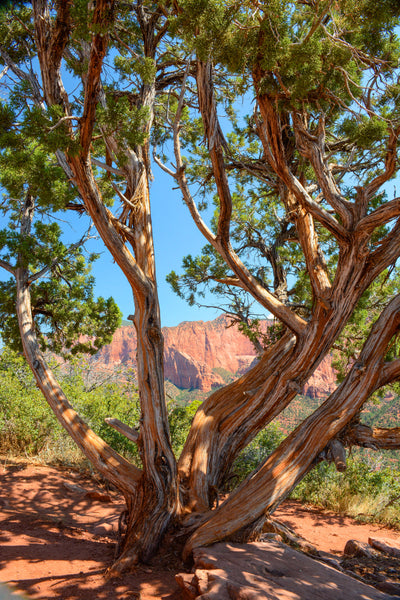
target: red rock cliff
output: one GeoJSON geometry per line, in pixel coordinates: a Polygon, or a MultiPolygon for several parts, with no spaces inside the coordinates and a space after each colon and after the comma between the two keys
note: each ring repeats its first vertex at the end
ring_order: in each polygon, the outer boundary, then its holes
{"type": "MultiPolygon", "coordinates": [[[[165,378],[180,388],[208,391],[245,372],[256,357],[255,349],[249,340],[241,333],[236,325],[228,327],[229,321],[223,316],[211,321],[184,322],[177,326],[163,328],[165,347],[165,378]]],[[[133,326],[123,326],[116,331],[112,343],[101,350],[96,359],[101,363],[134,365],[136,352],[136,338],[133,326]]],[[[335,373],[331,366],[331,359],[327,357],[305,386],[304,393],[314,398],[323,397],[335,389],[335,373]]]]}

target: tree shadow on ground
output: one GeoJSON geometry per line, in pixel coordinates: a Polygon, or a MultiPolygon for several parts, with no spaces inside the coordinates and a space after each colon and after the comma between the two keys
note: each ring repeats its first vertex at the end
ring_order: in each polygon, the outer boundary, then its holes
{"type": "Polygon", "coordinates": [[[168,565],[140,567],[133,573],[107,582],[103,574],[113,561],[117,538],[118,518],[125,505],[119,494],[100,487],[91,479],[81,473],[41,466],[7,462],[0,467],[1,486],[0,491],[0,580],[24,595],[34,598],[81,600],[93,597],[99,600],[133,600],[139,597],[143,600],[178,600],[182,596],[174,580],[175,566],[168,570],[168,565]],[[110,495],[112,502],[100,502],[87,495],[88,492],[96,492],[99,497],[110,495]]]}

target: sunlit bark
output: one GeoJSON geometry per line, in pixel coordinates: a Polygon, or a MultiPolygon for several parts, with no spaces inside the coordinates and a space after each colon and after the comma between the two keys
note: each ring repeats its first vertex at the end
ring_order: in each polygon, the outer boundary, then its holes
{"type": "MultiPolygon", "coordinates": [[[[147,143],[129,154],[130,159],[123,169],[129,190],[129,204],[119,220],[106,208],[93,175],[89,150],[96,116],[96,105],[101,96],[100,74],[107,46],[108,35],[101,31],[93,35],[90,48],[88,72],[85,77],[84,108],[79,131],[81,152],[69,155],[66,151],[66,159],[87,211],[104,243],[130,283],[135,303],[134,323],[137,335],[137,375],[141,408],[141,422],[138,443],[143,465],[142,476],[132,495],[127,498],[128,510],[128,529],[117,570],[127,568],[139,560],[148,558],[158,545],[162,535],[178,509],[178,493],[175,458],[171,448],[164,392],[163,361],[163,347],[157,291],[148,184],[149,171],[147,143]]],[[[63,48],[67,42],[69,15],[67,6],[60,7],[56,23],[50,24],[47,2],[34,0],[35,24],[40,64],[43,75],[44,94],[48,105],[59,104],[68,115],[69,107],[60,75],[60,66],[63,48]]],[[[93,31],[110,28],[114,1],[101,0],[93,8],[93,31]]],[[[141,101],[149,110],[149,128],[155,95],[153,83],[143,87],[141,101]]],[[[152,36],[152,28],[145,13],[140,14],[145,36],[152,36]]],[[[110,139],[105,142],[120,151],[125,150],[115,146],[115,140],[110,139]]],[[[146,50],[152,53],[151,43],[146,50]]]]}
{"type": "Polygon", "coordinates": [[[258,470],[248,477],[210,517],[205,524],[198,528],[187,543],[185,551],[187,555],[196,547],[210,544],[217,540],[228,538],[247,526],[257,522],[275,509],[297,483],[307,472],[319,454],[325,447],[357,414],[367,399],[380,385],[380,378],[386,352],[393,336],[400,328],[400,297],[396,297],[382,313],[378,320],[374,325],[358,359],[345,379],[337,389],[312,415],[303,421],[270,456],[258,470]]]}
{"type": "MultiPolygon", "coordinates": [[[[240,451],[295,398],[339,337],[366,289],[384,270],[395,263],[400,254],[400,206],[398,197],[373,210],[369,201],[396,172],[399,128],[389,128],[381,171],[354,191],[354,200],[348,200],[336,175],[337,169],[329,163],[325,118],[322,114],[311,130],[306,110],[281,109],[277,95],[263,93],[262,56],[255,58],[252,73],[256,105],[254,122],[264,153],[258,160],[267,168],[304,258],[311,294],[307,319],[289,306],[286,279],[276,259],[276,246],[261,249],[271,262],[276,282],[273,292],[252,274],[233,247],[231,239],[232,199],[228,170],[234,168],[218,118],[212,62],[196,59],[178,73],[166,75],[167,81],[182,86],[179,94],[174,87],[171,97],[178,99],[172,126],[175,160],[173,169],[162,166],[177,181],[195,225],[228,266],[229,274],[217,281],[243,289],[285,326],[281,338],[261,354],[258,364],[239,379],[208,397],[196,413],[178,465],[172,452],[164,392],[163,345],[157,290],[149,192],[150,168],[150,143],[148,137],[153,123],[157,91],[169,84],[147,78],[135,96],[136,105],[149,111],[142,142],[131,146],[96,123],[97,106],[107,107],[106,92],[100,80],[117,3],[112,0],[99,0],[91,5],[91,39],[82,43],[82,54],[88,62],[87,72],[82,75],[83,105],[79,118],[74,116],[62,79],[62,61],[72,34],[71,1],[59,2],[53,13],[47,0],[33,0],[34,26],[43,90],[39,90],[37,80],[19,69],[0,47],[0,54],[15,76],[32,86],[32,102],[40,109],[57,105],[75,150],[56,150],[57,160],[82,198],[78,207],[89,215],[107,249],[131,286],[136,311],[133,320],[137,336],[137,373],[141,410],[140,429],[136,431],[114,421],[114,425],[138,444],[143,470],[135,468],[111,449],[87,427],[70,406],[40,353],[31,312],[28,273],[22,266],[12,270],[6,262],[0,264],[17,278],[17,311],[24,352],[39,386],[57,417],[96,468],[122,491],[127,501],[127,529],[118,560],[108,574],[118,574],[141,560],[147,560],[155,551],[170,524],[194,532],[186,546],[186,556],[197,546],[228,538],[248,539],[314,463],[330,453],[340,470],[345,468],[342,447],[356,445],[380,448],[399,448],[399,428],[370,430],[357,422],[360,410],[371,393],[400,376],[400,359],[385,363],[385,353],[400,324],[400,297],[393,299],[375,323],[357,361],[336,391],[279,446],[215,511],[212,503],[240,451]],[[179,140],[187,83],[193,72],[219,209],[215,232],[205,223],[190,192],[179,140]],[[125,181],[125,193],[113,182],[113,189],[122,205],[120,215],[107,208],[94,175],[94,165],[125,181]],[[318,235],[322,226],[337,244],[338,256],[335,272],[329,270],[318,235]],[[312,185],[307,185],[290,150],[290,142],[310,169],[312,185]],[[103,141],[105,156],[92,157],[94,130],[103,141]],[[374,242],[377,229],[390,223],[387,232],[374,242]],[[320,190],[319,197],[313,196],[313,189],[320,190]]],[[[154,60],[157,46],[168,27],[169,8],[133,3],[145,59],[154,60]]],[[[22,217],[22,233],[29,233],[33,207],[28,197],[22,217]]],[[[307,36],[321,24],[317,19],[307,36]]]]}

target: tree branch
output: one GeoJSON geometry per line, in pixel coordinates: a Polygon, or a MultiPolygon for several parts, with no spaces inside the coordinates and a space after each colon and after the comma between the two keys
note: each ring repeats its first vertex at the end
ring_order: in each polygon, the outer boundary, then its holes
{"type": "MultiPolygon", "coordinates": [[[[20,267],[15,270],[16,286],[16,310],[24,354],[40,389],[57,418],[87,457],[100,472],[124,493],[129,494],[134,494],[142,472],[117,453],[88,427],[71,406],[49,367],[46,362],[40,349],[35,330],[32,314],[28,268],[20,267]]],[[[33,200],[28,194],[21,218],[20,234],[24,237],[30,234],[34,208],[33,200]]]]}
{"type": "Polygon", "coordinates": [[[296,198],[313,217],[318,221],[340,241],[344,242],[348,242],[348,233],[335,217],[322,208],[319,203],[314,200],[300,182],[289,169],[284,158],[284,151],[280,146],[282,142],[280,138],[279,128],[276,122],[276,115],[272,105],[266,101],[263,96],[258,99],[263,119],[263,124],[258,119],[258,131],[266,157],[271,167],[277,175],[290,190],[296,198]],[[274,156],[277,151],[279,156],[274,156]],[[268,122],[268,127],[264,124],[268,122]]]}
{"type": "Polygon", "coordinates": [[[89,151],[95,119],[96,108],[101,86],[100,79],[103,63],[107,48],[108,40],[108,36],[105,31],[109,26],[113,16],[114,0],[96,0],[92,22],[94,31],[101,30],[93,35],[90,53],[88,69],[85,85],[84,102],[83,114],[81,120],[80,142],[83,150],[83,155],[87,156],[89,151]]]}
{"type": "Polygon", "coordinates": [[[122,422],[118,419],[114,418],[105,418],[105,422],[132,442],[137,443],[139,439],[139,433],[137,430],[130,427],[122,422]]]}
{"type": "MultiPolygon", "coordinates": [[[[50,271],[56,267],[61,261],[60,257],[56,257],[51,263],[51,264],[46,266],[39,271],[34,274],[30,275],[28,281],[30,285],[37,280],[43,277],[50,271]]],[[[69,246],[67,255],[72,253],[75,250],[81,247],[90,239],[95,239],[95,237],[89,235],[90,227],[86,234],[82,236],[82,238],[77,242],[69,246]]],[[[65,257],[62,258],[65,259],[65,257]]]]}
{"type": "Polygon", "coordinates": [[[294,131],[297,141],[297,146],[301,154],[310,161],[319,184],[326,200],[340,216],[344,227],[348,229],[351,225],[353,218],[351,203],[341,194],[331,171],[326,163],[325,154],[325,121],[322,115],[319,120],[316,135],[309,134],[298,112],[292,114],[294,131]]]}
{"type": "Polygon", "coordinates": [[[3,260],[0,260],[0,267],[4,269],[15,276],[15,268],[14,268],[7,262],[3,260]]]}
{"type": "Polygon", "coordinates": [[[69,160],[76,176],[77,186],[85,203],[88,212],[91,217],[96,228],[117,264],[119,265],[129,282],[134,287],[138,294],[147,294],[152,284],[139,265],[125,244],[126,239],[132,240],[133,232],[131,229],[119,221],[103,203],[100,192],[93,177],[93,173],[87,161],[83,158],[75,156],[71,156],[69,160]]]}
{"type": "Polygon", "coordinates": [[[44,0],[32,0],[35,28],[35,33],[38,51],[38,57],[40,65],[45,99],[48,106],[56,104],[63,107],[66,115],[69,115],[69,105],[67,96],[61,78],[60,70],[61,68],[61,62],[72,28],[72,24],[70,14],[70,9],[72,4],[72,0],[68,0],[58,3],[56,18],[53,27],[51,23],[48,1],[44,0]]]}
{"type": "Polygon", "coordinates": [[[385,363],[381,372],[380,382],[380,387],[382,387],[400,379],[400,357],[389,362],[385,363]]]}
{"type": "Polygon", "coordinates": [[[343,440],[347,446],[358,446],[375,449],[373,450],[382,449],[391,450],[400,449],[400,427],[396,428],[372,428],[361,423],[357,423],[347,428],[343,437],[343,440]]]}
{"type": "Polygon", "coordinates": [[[197,80],[199,104],[213,168],[213,172],[220,202],[220,210],[216,236],[209,240],[222,256],[238,278],[242,281],[247,291],[263,306],[290,328],[296,335],[301,335],[305,327],[305,321],[297,315],[263,287],[259,283],[248,270],[233,250],[230,241],[230,224],[232,209],[232,201],[224,163],[224,149],[226,145],[217,116],[212,81],[212,70],[210,62],[197,61],[197,80]]]}
{"type": "Polygon", "coordinates": [[[99,167],[110,173],[114,174],[121,177],[124,175],[122,171],[98,160],[93,157],[91,157],[91,161],[94,165],[99,167]]]}
{"type": "Polygon", "coordinates": [[[400,196],[384,204],[360,220],[355,231],[361,233],[365,233],[369,235],[377,228],[395,218],[400,216],[400,196]]]}
{"type": "Polygon", "coordinates": [[[251,476],[246,479],[217,509],[212,512],[207,521],[198,528],[186,544],[184,551],[186,557],[197,547],[211,544],[218,540],[227,539],[235,533],[274,509],[302,478],[307,473],[314,461],[331,440],[337,436],[351,420],[355,418],[365,401],[379,387],[379,375],[389,343],[400,327],[400,294],[389,303],[373,326],[358,359],[342,383],[324,403],[297,427],[251,476]],[[247,509],[251,504],[251,512],[247,509]]]}
{"type": "Polygon", "coordinates": [[[400,218],[398,218],[392,229],[377,245],[377,249],[370,253],[365,265],[365,288],[386,268],[396,262],[399,257],[400,251],[400,218]]]}
{"type": "Polygon", "coordinates": [[[400,127],[391,130],[388,142],[388,146],[385,158],[385,171],[373,179],[369,184],[365,186],[364,191],[367,201],[376,194],[376,193],[395,173],[397,165],[397,148],[400,131],[400,127]]]}
{"type": "Polygon", "coordinates": [[[33,100],[36,106],[44,108],[43,100],[40,86],[37,80],[35,75],[32,73],[26,73],[15,64],[4,49],[0,45],[0,56],[5,63],[18,78],[22,81],[27,82],[30,86],[32,90],[33,96],[33,100]]]}
{"type": "Polygon", "coordinates": [[[286,186],[282,186],[281,194],[288,212],[296,224],[299,239],[305,258],[308,274],[309,274],[314,297],[320,300],[324,303],[329,296],[332,286],[328,276],[328,272],[324,256],[318,242],[317,234],[315,230],[313,217],[307,211],[304,207],[298,206],[291,193],[287,190],[286,186]]]}

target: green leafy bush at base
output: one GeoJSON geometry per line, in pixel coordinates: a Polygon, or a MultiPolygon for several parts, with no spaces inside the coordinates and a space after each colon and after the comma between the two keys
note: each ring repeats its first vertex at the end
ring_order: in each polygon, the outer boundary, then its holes
{"type": "Polygon", "coordinates": [[[276,449],[285,437],[278,425],[273,423],[259,433],[240,454],[233,464],[231,471],[226,483],[226,491],[231,490],[238,485],[272,452],[276,449]]]}
{"type": "Polygon", "coordinates": [[[169,407],[168,416],[173,450],[176,457],[178,458],[181,453],[188,434],[194,416],[198,408],[202,402],[201,400],[194,400],[190,403],[185,405],[178,404],[174,401],[170,402],[169,407]]]}
{"type": "Polygon", "coordinates": [[[305,477],[294,490],[291,497],[301,501],[322,507],[366,521],[380,522],[387,525],[400,527],[400,471],[386,467],[382,468],[366,459],[359,451],[356,456],[348,458],[346,471],[342,473],[337,472],[333,464],[321,463],[309,473],[305,477]]]}
{"type": "MultiPolygon", "coordinates": [[[[77,464],[85,459],[71,438],[58,422],[39,390],[24,359],[14,351],[4,348],[0,356],[0,453],[5,454],[38,456],[47,462],[57,462],[77,464]]],[[[137,392],[129,373],[124,373],[123,382],[103,381],[97,376],[88,381],[87,376],[90,366],[86,359],[78,356],[59,377],[63,388],[69,401],[90,427],[118,452],[139,464],[139,459],[136,446],[104,422],[105,417],[117,418],[133,427],[138,426],[140,414],[137,392]]]]}
{"type": "Polygon", "coordinates": [[[45,444],[51,432],[57,429],[58,424],[37,387],[23,358],[11,350],[4,349],[0,357],[0,452],[23,453],[29,455],[38,453],[45,444]]]}

